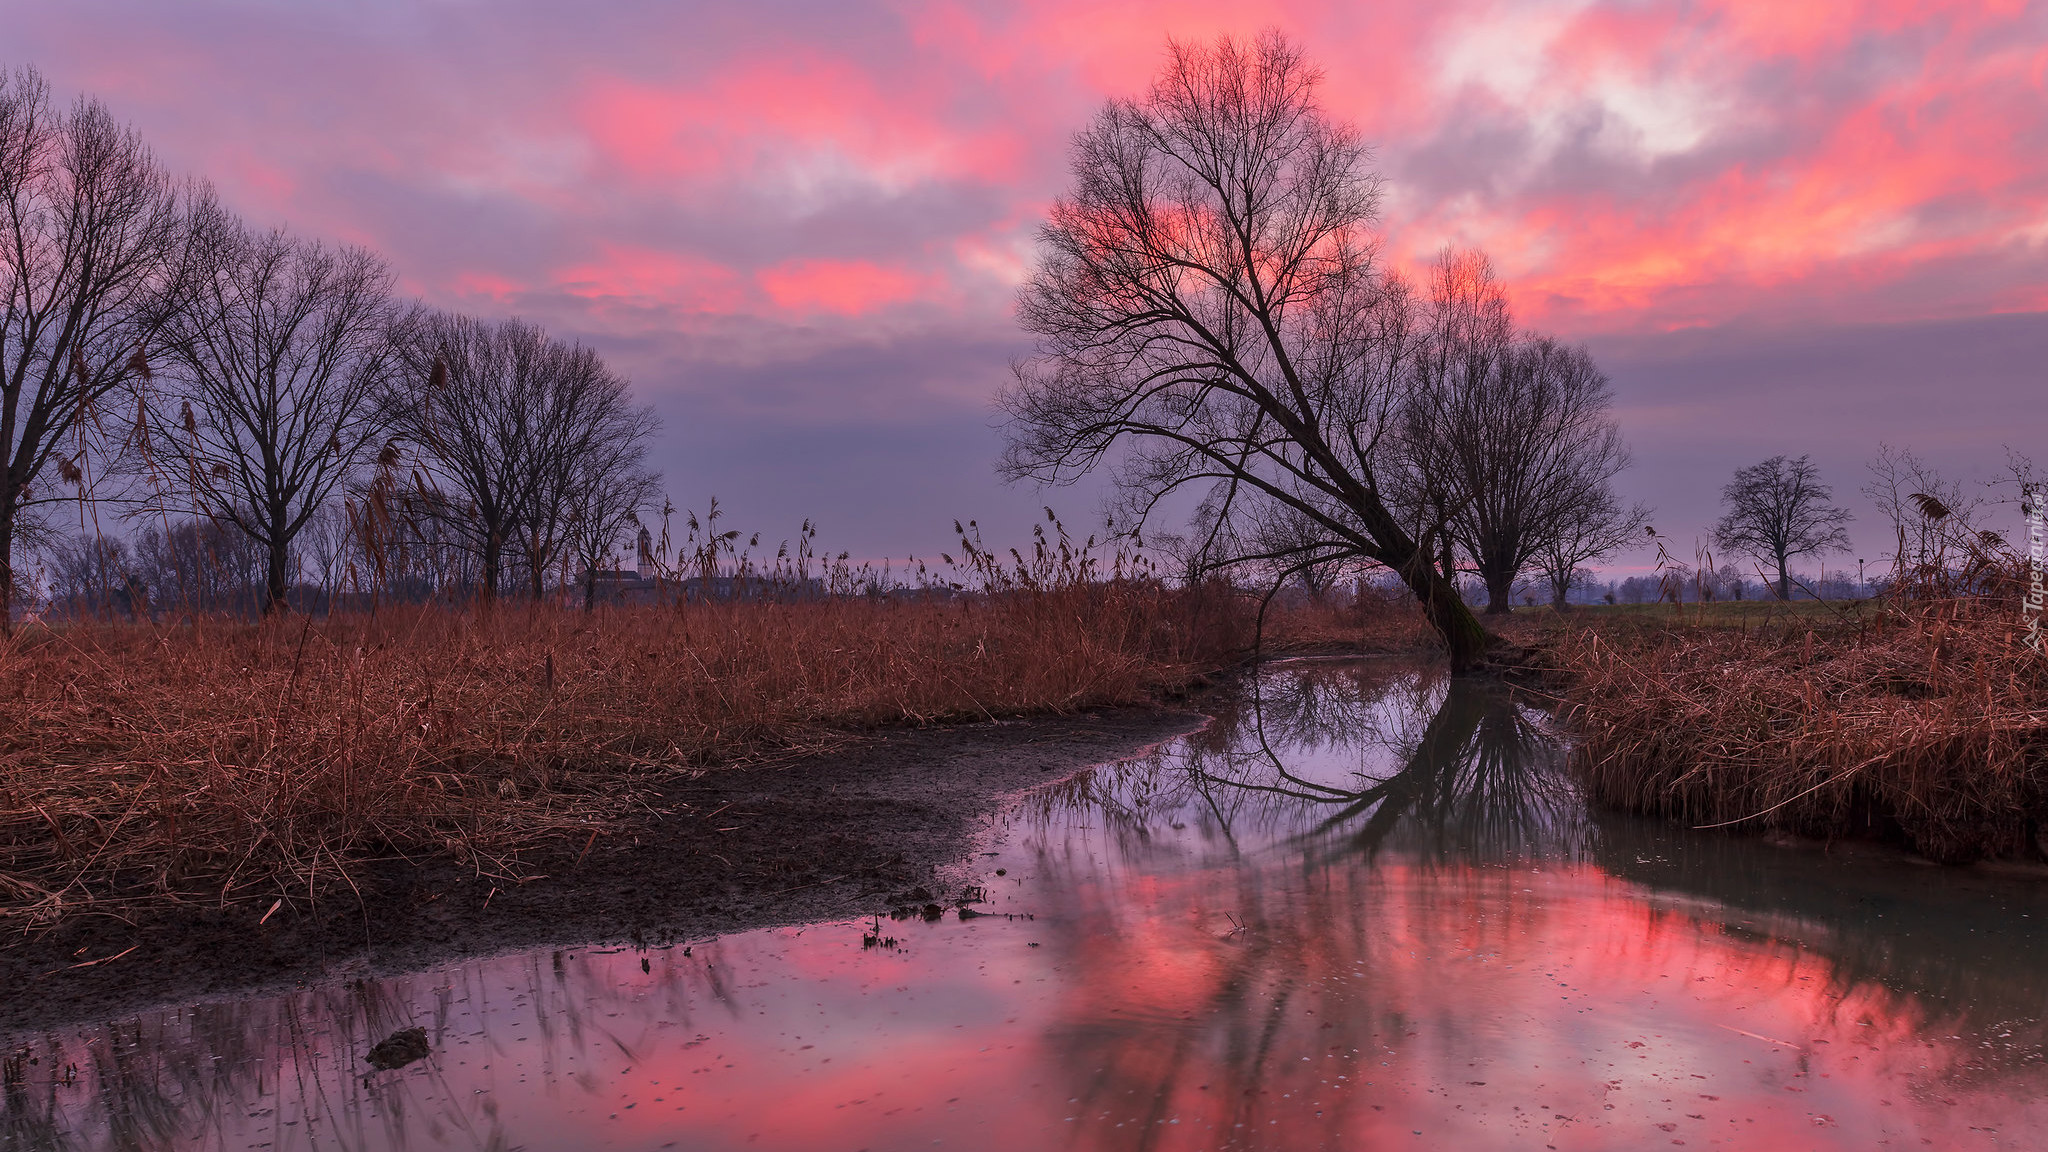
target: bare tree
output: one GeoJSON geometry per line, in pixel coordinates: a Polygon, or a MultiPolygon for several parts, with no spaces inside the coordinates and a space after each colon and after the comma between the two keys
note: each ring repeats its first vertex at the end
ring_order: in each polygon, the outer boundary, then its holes
{"type": "Polygon", "coordinates": [[[288,608],[296,537],[381,440],[390,422],[383,401],[403,362],[400,354],[414,319],[392,299],[392,275],[381,259],[358,247],[333,248],[276,231],[255,233],[206,195],[193,206],[189,302],[168,329],[172,385],[151,399],[153,453],[173,466],[152,471],[157,508],[184,506],[216,523],[231,525],[261,547],[267,558],[261,605],[266,614],[288,608]]]}
{"type": "Polygon", "coordinates": [[[1379,182],[1355,128],[1331,120],[1316,100],[1319,73],[1277,32],[1248,44],[1225,38],[1210,46],[1170,45],[1170,62],[1144,100],[1112,100],[1073,144],[1073,188],[1052,207],[1035,270],[1020,294],[1020,322],[1039,342],[1004,397],[1009,445],[1002,464],[1007,476],[1059,483],[1108,464],[1132,508],[1120,521],[1137,529],[1165,497],[1190,485],[1209,487],[1221,516],[1260,502],[1287,507],[1318,526],[1318,539],[1305,550],[1243,559],[1312,564],[1346,555],[1377,561],[1401,573],[1461,672],[1479,665],[1491,640],[1433,561],[1431,544],[1406,530],[1388,504],[1382,473],[1413,336],[1406,288],[1381,270],[1371,229],[1379,201],[1379,182]]]}
{"type": "Polygon", "coordinates": [[[0,462],[0,631],[9,630],[18,581],[14,545],[37,507],[65,499],[57,484],[45,481],[45,470],[54,465],[60,480],[84,487],[84,435],[97,402],[149,370],[148,357],[175,306],[182,220],[174,185],[133,131],[118,124],[98,101],[81,100],[62,113],[52,108],[48,86],[33,69],[0,76],[0,450],[7,454],[0,462]]]}
{"type": "Polygon", "coordinates": [[[1268,563],[1280,572],[1291,572],[1312,603],[1322,604],[1343,579],[1360,571],[1370,564],[1345,551],[1333,552],[1319,546],[1329,539],[1314,522],[1289,506],[1269,503],[1261,511],[1251,531],[1252,546],[1256,552],[1282,558],[1268,563]]]}
{"type": "Polygon", "coordinates": [[[550,338],[540,327],[515,319],[493,324],[458,315],[429,319],[412,355],[413,378],[426,386],[399,406],[399,428],[420,450],[430,477],[419,478],[419,507],[453,517],[451,525],[478,560],[480,590],[487,599],[499,595],[509,553],[522,561],[536,597],[566,540],[571,487],[587,461],[621,441],[641,442],[655,427],[651,412],[631,404],[625,380],[612,372],[592,349],[550,338]]]}
{"type": "Polygon", "coordinates": [[[1514,329],[1506,295],[1484,255],[1444,249],[1432,268],[1429,295],[1419,306],[1419,331],[1402,402],[1399,443],[1403,466],[1390,475],[1395,504],[1418,537],[1435,533],[1441,571],[1455,579],[1457,553],[1462,550],[1479,570],[1471,528],[1469,485],[1461,478],[1450,422],[1457,412],[1459,398],[1477,394],[1481,382],[1496,376],[1510,352],[1514,329]]]}
{"type": "Polygon", "coordinates": [[[590,352],[589,359],[604,377],[593,380],[576,405],[565,434],[542,441],[532,463],[541,475],[526,513],[522,516],[518,544],[534,599],[544,595],[544,577],[562,557],[585,558],[582,546],[609,521],[619,528],[660,497],[658,476],[643,469],[647,441],[659,426],[651,408],[632,405],[623,380],[604,372],[602,363],[590,352]]]}
{"type": "Polygon", "coordinates": [[[579,461],[568,493],[566,516],[568,547],[582,567],[585,612],[594,608],[598,570],[611,558],[620,539],[631,528],[640,528],[639,514],[661,503],[660,477],[642,467],[645,455],[644,436],[627,434],[605,438],[579,461]]]}
{"type": "Polygon", "coordinates": [[[1567,597],[1582,564],[1604,557],[1642,538],[1651,510],[1644,504],[1624,508],[1609,486],[1603,483],[1588,489],[1566,515],[1556,517],[1541,536],[1534,550],[1535,564],[1550,588],[1553,608],[1563,612],[1567,607],[1567,597]]]}
{"type": "Polygon", "coordinates": [[[41,549],[49,564],[47,576],[51,610],[79,617],[125,615],[133,611],[139,598],[132,557],[126,543],[117,537],[82,532],[50,538],[41,549]]]}
{"type": "MultiPolygon", "coordinates": [[[[1586,350],[1542,336],[1515,336],[1506,297],[1483,254],[1445,250],[1433,271],[1428,330],[1415,387],[1403,413],[1404,442],[1415,465],[1409,484],[1445,522],[1487,588],[1488,614],[1509,612],[1514,585],[1524,570],[1548,551],[1553,562],[1618,530],[1619,506],[1608,485],[1631,461],[1612,417],[1609,383],[1586,350]]],[[[1571,568],[1545,567],[1551,578],[1569,580],[1571,568]]],[[[1578,554],[1571,565],[1593,558],[1578,554]]]]}
{"type": "Polygon", "coordinates": [[[1722,493],[1727,510],[1716,526],[1714,536],[1717,547],[1743,553],[1761,562],[1775,563],[1777,574],[1776,593],[1780,600],[1790,599],[1789,559],[1798,555],[1817,555],[1850,549],[1846,528],[1852,514],[1830,504],[1831,489],[1819,481],[1817,469],[1805,454],[1795,459],[1780,455],[1737,471],[1722,493]]]}
{"type": "Polygon", "coordinates": [[[144,521],[134,536],[132,555],[133,582],[144,605],[152,614],[168,610],[246,612],[262,606],[267,549],[233,525],[195,517],[165,518],[160,521],[144,521]]]}

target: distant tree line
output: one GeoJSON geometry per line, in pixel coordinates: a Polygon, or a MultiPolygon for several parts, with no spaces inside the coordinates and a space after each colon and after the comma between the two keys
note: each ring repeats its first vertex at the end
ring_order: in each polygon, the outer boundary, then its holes
{"type": "Polygon", "coordinates": [[[34,557],[55,597],[127,614],[182,607],[273,613],[335,596],[543,596],[583,568],[587,587],[661,495],[644,457],[657,421],[594,351],[516,319],[493,321],[437,312],[397,296],[390,266],[370,250],[250,226],[221,205],[207,184],[178,182],[139,138],[92,98],[61,107],[33,69],[0,75],[0,475],[0,621],[10,626],[34,557]]]}

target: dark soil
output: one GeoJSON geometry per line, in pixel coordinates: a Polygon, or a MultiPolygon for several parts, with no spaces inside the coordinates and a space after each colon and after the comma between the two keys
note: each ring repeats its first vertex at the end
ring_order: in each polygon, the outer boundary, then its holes
{"type": "Polygon", "coordinates": [[[853,916],[946,899],[940,869],[959,865],[1007,797],[1027,787],[1136,752],[1202,723],[1193,712],[1132,711],[883,733],[833,753],[773,766],[727,769],[670,785],[654,806],[688,813],[651,819],[593,842],[555,844],[526,856],[527,882],[492,881],[447,860],[369,865],[354,877],[360,891],[301,910],[282,909],[259,926],[263,908],[173,909],[136,923],[85,915],[0,949],[0,1034],[113,1018],[156,1005],[245,995],[292,985],[426,968],[465,958],[554,945],[606,942],[657,945],[776,925],[853,916]]]}

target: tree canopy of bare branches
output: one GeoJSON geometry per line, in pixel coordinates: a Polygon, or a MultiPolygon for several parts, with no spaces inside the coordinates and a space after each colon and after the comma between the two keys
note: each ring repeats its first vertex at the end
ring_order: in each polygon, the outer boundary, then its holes
{"type": "Polygon", "coordinates": [[[575,485],[606,482],[596,464],[607,459],[626,469],[637,466],[639,456],[619,446],[642,444],[657,425],[651,410],[633,405],[624,382],[591,348],[554,339],[537,326],[515,319],[493,324],[462,316],[430,317],[413,349],[411,383],[395,405],[401,435],[418,447],[426,472],[415,484],[436,491],[419,493],[419,507],[439,509],[478,561],[480,590],[487,599],[499,595],[509,549],[523,562],[534,596],[542,594],[545,578],[568,542],[575,485]]]}
{"type": "Polygon", "coordinates": [[[621,537],[630,529],[641,527],[639,515],[661,503],[660,476],[645,469],[645,444],[642,436],[614,435],[602,438],[574,464],[567,495],[565,523],[570,553],[581,564],[585,611],[594,607],[599,569],[609,561],[621,537]]]}
{"type": "Polygon", "coordinates": [[[102,399],[132,380],[149,375],[149,357],[176,305],[182,218],[174,185],[138,137],[96,101],[80,100],[67,110],[53,109],[48,87],[37,72],[27,70],[0,76],[0,452],[0,629],[9,628],[18,582],[15,545],[43,507],[85,491],[85,438],[102,399]]]}
{"type": "Polygon", "coordinates": [[[1820,482],[1817,469],[1806,455],[1795,458],[1779,455],[1737,471],[1722,493],[1726,511],[1715,527],[1716,545],[1777,566],[1776,593],[1781,600],[1790,598],[1789,558],[1849,550],[1846,526],[1852,514],[1830,504],[1832,489],[1820,482]]]}
{"type": "MultiPolygon", "coordinates": [[[[1518,576],[1548,551],[1554,561],[1571,552],[1570,566],[1595,557],[1584,550],[1641,526],[1621,527],[1627,520],[1611,490],[1611,480],[1631,462],[1611,413],[1610,384],[1586,350],[1545,336],[1516,334],[1504,291],[1483,254],[1445,251],[1433,271],[1426,330],[1417,359],[1416,381],[1404,410],[1403,437],[1412,466],[1408,480],[1419,519],[1446,521],[1450,537],[1468,554],[1488,593],[1487,613],[1508,612],[1518,576]]],[[[1568,586],[1571,566],[1561,574],[1568,586]]]]}
{"type": "Polygon", "coordinates": [[[255,233],[207,197],[193,205],[188,300],[168,328],[171,384],[151,399],[152,503],[160,512],[178,508],[239,530],[266,554],[263,607],[266,614],[287,606],[293,544],[303,528],[363,463],[389,425],[383,401],[403,363],[401,352],[412,322],[411,311],[393,301],[391,274],[381,259],[360,247],[331,248],[278,231],[255,233]]]}
{"type": "Polygon", "coordinates": [[[1552,608],[1562,611],[1568,607],[1567,598],[1575,580],[1585,571],[1579,566],[1606,556],[1642,538],[1651,512],[1643,503],[1625,507],[1609,485],[1601,484],[1588,489],[1566,516],[1559,517],[1544,532],[1534,550],[1534,564],[1550,588],[1552,608]]]}
{"type": "Polygon", "coordinates": [[[1417,596],[1460,671],[1478,665],[1490,640],[1429,554],[1389,508],[1382,469],[1412,342],[1407,289],[1381,270],[1372,233],[1381,187],[1357,131],[1328,117],[1315,97],[1319,73],[1277,32],[1247,43],[1224,38],[1209,46],[1172,45],[1169,63],[1143,100],[1111,100],[1072,145],[1072,189],[1052,207],[1035,270],[1020,294],[1019,319],[1039,344],[1002,400],[1008,419],[1004,473],[1056,483],[1107,465],[1135,508],[1135,527],[1167,496],[1192,484],[1207,487],[1221,516],[1244,502],[1285,506],[1317,527],[1306,550],[1275,558],[1305,565],[1349,554],[1395,569],[1417,596]]]}

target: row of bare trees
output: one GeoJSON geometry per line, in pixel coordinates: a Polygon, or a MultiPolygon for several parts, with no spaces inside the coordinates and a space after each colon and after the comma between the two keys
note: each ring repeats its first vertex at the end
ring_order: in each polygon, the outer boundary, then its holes
{"type": "Polygon", "coordinates": [[[1369,564],[1392,570],[1413,591],[1460,672],[1484,664],[1493,641],[1455,589],[1461,571],[1482,576],[1494,611],[1506,610],[1517,573],[1540,564],[1561,598],[1579,564],[1608,552],[1642,528],[1643,510],[1622,507],[1609,482],[1629,461],[1611,416],[1608,382],[1583,350],[1517,330],[1489,266],[1480,255],[1446,251],[1424,291],[1385,265],[1373,230],[1382,190],[1358,131],[1328,115],[1315,96],[1319,75],[1283,37],[1269,33],[1254,41],[1172,46],[1169,64],[1142,100],[1112,100],[1073,144],[1071,189],[1054,204],[1018,312],[1039,345],[1006,394],[1008,475],[1057,482],[1107,468],[1128,502],[1122,522],[1140,530],[1182,491],[1200,492],[1190,568],[1261,564],[1278,580],[1369,564]]]}
{"type": "MultiPolygon", "coordinates": [[[[0,447],[0,619],[12,620],[24,548],[50,545],[59,506],[107,503],[170,540],[184,521],[195,536],[232,532],[263,557],[259,604],[266,613],[286,607],[309,528],[327,522],[322,561],[367,591],[402,570],[460,579],[485,598],[499,595],[513,566],[536,597],[558,569],[600,567],[658,490],[644,457],[656,420],[594,351],[517,320],[492,322],[434,312],[398,297],[389,265],[372,251],[248,226],[201,184],[181,184],[94,99],[59,108],[42,78],[29,69],[0,77],[0,447]]],[[[123,549],[98,547],[96,564],[123,549]]]]}

